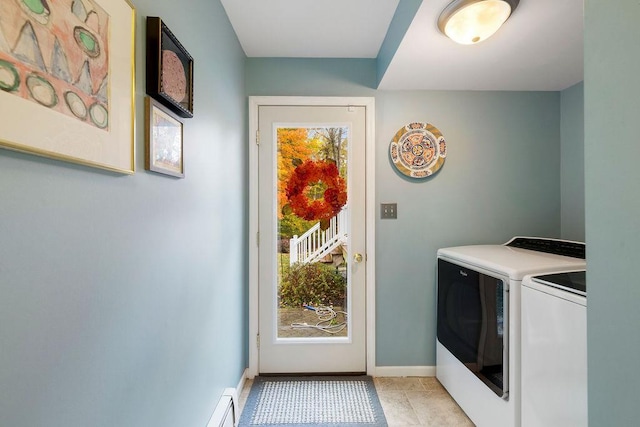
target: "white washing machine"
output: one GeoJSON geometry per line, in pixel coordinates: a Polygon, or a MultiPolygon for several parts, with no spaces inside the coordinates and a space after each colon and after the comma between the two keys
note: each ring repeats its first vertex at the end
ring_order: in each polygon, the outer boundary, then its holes
{"type": "Polygon", "coordinates": [[[516,237],[503,245],[473,245],[438,249],[437,341],[436,346],[437,378],[474,423],[480,427],[512,427],[521,425],[520,364],[521,360],[520,321],[521,286],[524,276],[551,272],[586,269],[584,243],[540,238],[516,237]]]}
{"type": "Polygon", "coordinates": [[[588,425],[587,394],[587,313],[586,272],[582,270],[524,277],[522,284],[521,306],[522,316],[522,364],[521,368],[522,408],[522,427],[579,427],[588,425]]]}

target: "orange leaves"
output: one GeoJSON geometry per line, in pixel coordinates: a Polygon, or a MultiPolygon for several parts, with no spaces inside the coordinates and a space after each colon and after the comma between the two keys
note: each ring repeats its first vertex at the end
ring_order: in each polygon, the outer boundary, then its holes
{"type": "MultiPolygon", "coordinates": [[[[284,207],[288,202],[286,194],[286,185],[296,166],[296,163],[300,163],[310,157],[313,151],[308,142],[308,130],[305,128],[277,128],[277,135],[278,157],[277,159],[278,165],[278,202],[280,207],[284,207]]],[[[279,217],[282,218],[282,212],[279,217]]]]}

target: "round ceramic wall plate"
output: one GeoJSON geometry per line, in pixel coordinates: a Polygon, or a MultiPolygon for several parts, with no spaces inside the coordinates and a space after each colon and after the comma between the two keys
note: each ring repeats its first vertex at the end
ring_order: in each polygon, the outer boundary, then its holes
{"type": "Polygon", "coordinates": [[[398,130],[392,140],[390,147],[390,154],[394,165],[402,174],[414,178],[425,178],[435,173],[443,166],[446,156],[446,143],[442,134],[436,127],[429,123],[410,123],[398,130]]]}

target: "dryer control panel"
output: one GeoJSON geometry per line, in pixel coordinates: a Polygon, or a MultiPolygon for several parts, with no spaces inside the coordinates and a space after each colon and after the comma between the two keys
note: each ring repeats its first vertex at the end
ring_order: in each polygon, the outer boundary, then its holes
{"type": "Polygon", "coordinates": [[[525,237],[515,237],[504,245],[514,247],[559,255],[582,259],[586,259],[586,246],[583,242],[578,242],[545,238],[525,237]]]}

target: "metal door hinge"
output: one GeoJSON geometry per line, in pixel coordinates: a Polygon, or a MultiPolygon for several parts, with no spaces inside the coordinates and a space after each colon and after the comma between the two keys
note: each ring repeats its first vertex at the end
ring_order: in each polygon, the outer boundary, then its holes
{"type": "Polygon", "coordinates": [[[260,132],[258,129],[256,132],[256,144],[259,145],[260,145],[260,132]]]}
{"type": "Polygon", "coordinates": [[[257,334],[256,339],[256,345],[259,350],[260,347],[260,336],[261,335],[257,334]]]}
{"type": "Polygon", "coordinates": [[[256,243],[258,247],[260,243],[260,233],[259,230],[256,234],[256,243]]]}

